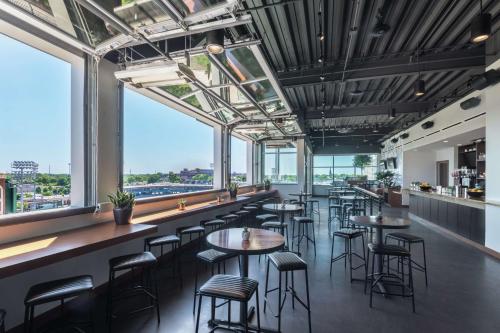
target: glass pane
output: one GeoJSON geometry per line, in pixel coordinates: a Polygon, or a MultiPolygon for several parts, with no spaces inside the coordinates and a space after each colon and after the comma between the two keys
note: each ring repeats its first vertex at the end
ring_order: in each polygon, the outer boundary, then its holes
{"type": "Polygon", "coordinates": [[[153,0],[117,0],[121,4],[113,8],[114,14],[120,18],[126,23],[135,28],[156,23],[165,21],[171,19],[153,0]]]}
{"type": "Polygon", "coordinates": [[[279,183],[297,183],[297,154],[283,154],[279,153],[279,183]]]}
{"type": "Polygon", "coordinates": [[[214,82],[211,69],[211,63],[207,55],[203,54],[191,56],[190,61],[191,63],[189,67],[193,72],[196,78],[206,86],[210,86],[214,84],[219,84],[223,82],[219,82],[211,83],[214,82]]]}
{"type": "Polygon", "coordinates": [[[337,155],[335,156],[334,157],[334,162],[336,167],[342,167],[346,166],[349,167],[353,166],[353,162],[354,156],[352,155],[337,155]]]}
{"type": "Polygon", "coordinates": [[[271,102],[262,104],[262,106],[267,112],[271,114],[275,113],[288,112],[284,106],[283,102],[281,101],[275,101],[271,102]]]}
{"type": "Polygon", "coordinates": [[[313,170],[313,183],[317,185],[328,185],[332,184],[333,178],[333,172],[331,167],[314,167],[313,170]]]}
{"type": "Polygon", "coordinates": [[[247,146],[246,142],[231,135],[231,181],[239,183],[247,183],[247,173],[246,169],[247,165],[247,146]]]}
{"type": "Polygon", "coordinates": [[[185,16],[199,11],[207,8],[216,4],[225,2],[225,0],[170,0],[170,2],[174,4],[177,9],[185,16]]]}
{"type": "Polygon", "coordinates": [[[278,170],[276,164],[276,154],[272,153],[266,153],[265,155],[264,164],[265,164],[264,168],[265,170],[264,175],[266,179],[269,179],[274,183],[278,182],[278,170]]]}
{"type": "Polygon", "coordinates": [[[313,158],[313,165],[315,168],[318,167],[333,167],[333,156],[329,155],[314,155],[313,158]]]}
{"type": "Polygon", "coordinates": [[[264,80],[264,81],[255,82],[244,85],[243,88],[248,91],[253,98],[258,102],[268,99],[274,98],[278,97],[274,89],[271,84],[268,80],[264,80]]]}
{"type": "Polygon", "coordinates": [[[18,0],[7,0],[10,2],[38,18],[76,38],[86,44],[94,47],[100,43],[119,34],[113,27],[102,20],[77,3],[73,0],[59,1],[35,0],[24,1],[18,0]]]}
{"type": "Polygon", "coordinates": [[[161,87],[159,88],[169,93],[178,98],[180,98],[185,95],[191,93],[193,90],[189,84],[183,84],[179,85],[175,85],[161,87]]]}
{"type": "Polygon", "coordinates": [[[240,82],[245,82],[250,80],[254,80],[260,78],[265,77],[265,74],[255,57],[253,53],[250,49],[245,47],[240,47],[242,48],[228,49],[224,53],[217,55],[218,58],[222,63],[232,74],[240,82]]]}
{"type": "Polygon", "coordinates": [[[355,175],[355,172],[353,167],[335,167],[334,170],[334,179],[335,181],[339,181],[343,180],[347,177],[351,177],[355,175]]]}

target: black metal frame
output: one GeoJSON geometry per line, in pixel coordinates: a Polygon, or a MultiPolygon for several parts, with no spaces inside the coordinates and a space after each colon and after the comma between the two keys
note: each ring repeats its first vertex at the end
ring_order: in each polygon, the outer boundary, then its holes
{"type": "Polygon", "coordinates": [[[363,230],[356,234],[344,236],[334,232],[333,237],[331,250],[330,271],[330,276],[332,275],[333,263],[334,263],[344,258],[344,266],[346,269],[347,263],[347,259],[349,259],[350,271],[350,282],[357,280],[358,281],[364,281],[364,279],[353,279],[352,272],[362,267],[366,268],[365,269],[365,277],[367,270],[367,262],[365,254],[365,243],[363,230]],[[335,257],[333,256],[334,252],[335,237],[339,237],[345,239],[345,248],[344,252],[339,255],[335,257]],[[352,241],[360,237],[362,238],[363,256],[362,258],[358,253],[352,252],[352,241]],[[357,257],[363,261],[363,264],[353,267],[352,260],[353,255],[357,257]]]}

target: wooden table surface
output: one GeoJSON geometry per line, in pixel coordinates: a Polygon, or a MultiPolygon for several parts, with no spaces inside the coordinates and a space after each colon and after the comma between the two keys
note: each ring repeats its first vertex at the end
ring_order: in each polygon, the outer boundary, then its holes
{"type": "Polygon", "coordinates": [[[354,224],[369,227],[379,228],[386,229],[402,229],[409,228],[411,224],[411,220],[403,218],[383,216],[381,221],[377,220],[377,216],[351,216],[350,221],[354,224]]]}
{"type": "Polygon", "coordinates": [[[247,242],[242,239],[242,234],[243,228],[229,228],[215,231],[207,235],[206,239],[208,244],[215,249],[227,253],[243,254],[252,255],[269,253],[274,252],[282,248],[285,243],[285,238],[280,233],[263,229],[247,228],[250,232],[250,238],[247,242]]]}

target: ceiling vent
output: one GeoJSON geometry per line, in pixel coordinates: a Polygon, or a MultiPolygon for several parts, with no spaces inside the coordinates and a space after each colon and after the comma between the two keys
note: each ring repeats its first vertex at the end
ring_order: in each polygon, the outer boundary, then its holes
{"type": "Polygon", "coordinates": [[[428,121],[424,123],[420,126],[424,129],[429,129],[433,127],[434,126],[434,122],[432,121],[428,121]]]}
{"type": "Polygon", "coordinates": [[[460,103],[460,107],[464,110],[467,110],[476,107],[480,104],[481,100],[480,97],[472,97],[460,103]]]}

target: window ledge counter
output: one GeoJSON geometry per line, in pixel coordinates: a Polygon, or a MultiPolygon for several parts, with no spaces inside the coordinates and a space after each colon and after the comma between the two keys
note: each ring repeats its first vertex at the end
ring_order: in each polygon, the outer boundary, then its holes
{"type": "Polygon", "coordinates": [[[411,218],[434,224],[468,240],[472,241],[481,245],[485,244],[485,203],[483,199],[460,198],[429,192],[405,189],[409,195],[409,214],[411,218]]]}

